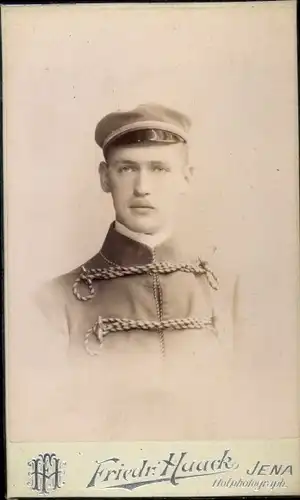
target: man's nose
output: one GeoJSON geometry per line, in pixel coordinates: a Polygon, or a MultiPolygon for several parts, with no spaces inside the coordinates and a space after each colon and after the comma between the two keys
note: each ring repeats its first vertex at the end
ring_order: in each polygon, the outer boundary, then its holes
{"type": "Polygon", "coordinates": [[[149,195],[151,191],[151,187],[150,183],[151,183],[149,174],[145,171],[139,171],[136,176],[135,180],[134,189],[134,194],[137,196],[144,196],[149,195]]]}

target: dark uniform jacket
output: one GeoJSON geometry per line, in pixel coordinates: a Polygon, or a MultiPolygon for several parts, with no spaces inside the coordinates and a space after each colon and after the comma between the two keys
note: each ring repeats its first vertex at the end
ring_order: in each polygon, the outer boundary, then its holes
{"type": "MultiPolygon", "coordinates": [[[[117,232],[112,223],[100,252],[82,266],[67,274],[55,279],[41,291],[38,298],[39,306],[49,325],[49,346],[55,370],[57,408],[52,439],[75,440],[152,440],[211,439],[224,436],[231,420],[230,416],[234,339],[234,279],[224,280],[216,268],[214,274],[204,262],[183,252],[177,240],[170,239],[152,249],[117,232]]],[[[51,424],[52,418],[43,418],[48,421],[47,434],[49,438],[51,424]]]]}

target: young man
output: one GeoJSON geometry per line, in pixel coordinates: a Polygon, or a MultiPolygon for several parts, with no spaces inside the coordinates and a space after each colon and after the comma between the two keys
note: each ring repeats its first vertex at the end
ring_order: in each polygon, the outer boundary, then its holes
{"type": "Polygon", "coordinates": [[[197,439],[218,437],[226,426],[226,410],[229,406],[231,350],[233,342],[234,280],[229,280],[223,290],[221,281],[193,248],[183,251],[183,244],[175,236],[176,220],[192,180],[193,170],[189,163],[188,146],[189,118],[178,111],[155,104],[145,104],[131,111],[110,113],[97,124],[95,136],[97,144],[102,148],[104,159],[98,168],[103,191],[111,195],[116,217],[109,229],[101,250],[81,267],[54,280],[41,295],[42,310],[53,320],[53,338],[51,345],[68,352],[70,384],[64,405],[64,415],[68,415],[68,427],[70,439],[118,440],[123,439],[197,439]]]}

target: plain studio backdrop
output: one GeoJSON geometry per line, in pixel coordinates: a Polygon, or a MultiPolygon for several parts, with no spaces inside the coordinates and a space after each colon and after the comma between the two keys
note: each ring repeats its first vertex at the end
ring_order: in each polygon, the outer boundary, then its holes
{"type": "Polygon", "coordinates": [[[269,372],[267,387],[262,384],[266,400],[284,396],[285,411],[283,433],[291,435],[296,427],[296,354],[298,255],[297,217],[298,207],[296,47],[295,2],[246,3],[161,6],[140,5],[104,6],[94,5],[5,7],[3,12],[5,198],[7,303],[9,335],[26,334],[26,319],[29,293],[43,281],[77,267],[98,251],[113,216],[110,197],[101,192],[97,169],[102,158],[101,151],[94,141],[94,128],[102,115],[118,109],[127,109],[145,102],[157,102],[174,107],[188,114],[192,118],[191,159],[195,172],[190,198],[183,207],[179,226],[183,236],[195,250],[212,246],[222,249],[225,265],[236,268],[241,274],[246,292],[249,321],[258,342],[248,356],[254,372],[269,372]]]}

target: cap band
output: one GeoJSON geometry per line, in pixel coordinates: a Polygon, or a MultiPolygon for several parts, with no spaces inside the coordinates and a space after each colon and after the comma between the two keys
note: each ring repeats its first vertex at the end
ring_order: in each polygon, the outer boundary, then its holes
{"type": "Polygon", "coordinates": [[[108,150],[112,147],[128,145],[151,144],[173,144],[185,142],[183,138],[178,135],[168,131],[157,129],[139,129],[123,133],[110,141],[103,150],[104,155],[106,155],[108,150]]]}
{"type": "Polygon", "coordinates": [[[102,149],[106,148],[111,141],[124,134],[131,131],[149,129],[155,129],[173,133],[181,138],[186,142],[188,137],[186,133],[180,128],[172,124],[168,124],[164,122],[156,121],[138,121],[138,122],[130,124],[125,125],[114,131],[109,134],[103,142],[102,149]]]}

